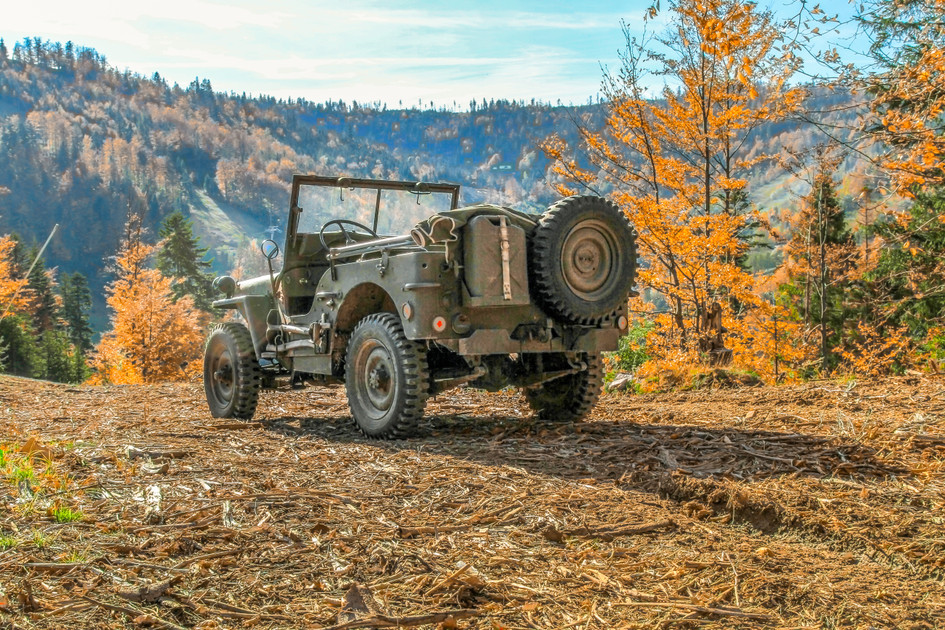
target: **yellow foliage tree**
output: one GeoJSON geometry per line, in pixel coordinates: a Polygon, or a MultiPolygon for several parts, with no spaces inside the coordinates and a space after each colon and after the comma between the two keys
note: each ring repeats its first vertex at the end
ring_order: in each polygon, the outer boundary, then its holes
{"type": "MultiPolygon", "coordinates": [[[[11,310],[25,306],[29,300],[29,296],[24,294],[23,288],[26,283],[26,279],[16,279],[15,274],[13,253],[16,244],[12,237],[8,235],[0,236],[0,309],[6,310],[9,303],[11,310]],[[11,302],[16,295],[16,301],[11,302]]],[[[0,315],[4,314],[0,310],[0,315]]]]}
{"type": "MultiPolygon", "coordinates": [[[[669,4],[672,27],[666,35],[638,43],[625,27],[627,42],[619,75],[605,79],[604,89],[609,107],[605,128],[599,132],[582,129],[586,154],[594,169],[583,168],[566,143],[554,136],[544,144],[562,193],[573,194],[576,185],[607,193],[625,211],[638,232],[638,247],[644,261],[638,279],[647,290],[643,297],[665,305],[667,312],[661,315],[647,341],[650,354],[668,364],[690,364],[698,359],[711,332],[704,329],[702,316],[715,301],[721,304],[730,333],[751,340],[758,332],[741,315],[762,303],[754,292],[754,279],[740,263],[749,248],[749,238],[762,220],[747,201],[745,190],[747,170],[765,156],[747,156],[748,138],[760,124],[781,117],[801,104],[803,93],[786,85],[796,66],[778,50],[780,32],[770,15],[745,0],[678,0],[669,4]],[[647,92],[653,76],[663,77],[667,85],[656,100],[647,92]]],[[[754,355],[746,359],[751,366],[757,364],[754,355]]]]}
{"type": "Polygon", "coordinates": [[[941,186],[945,183],[945,135],[942,124],[945,113],[945,20],[945,0],[889,0],[873,3],[862,23],[872,31],[873,41],[871,50],[882,71],[865,76],[862,86],[875,97],[871,103],[877,124],[870,126],[871,134],[888,148],[883,161],[899,188],[901,194],[909,195],[918,188],[941,186]]]}
{"type": "Polygon", "coordinates": [[[174,301],[171,279],[163,276],[158,270],[146,267],[146,263],[154,248],[141,242],[140,220],[131,220],[126,232],[126,239],[116,259],[118,277],[108,288],[107,304],[112,309],[111,330],[104,335],[93,358],[92,367],[97,371],[90,381],[94,384],[147,383],[180,379],[198,370],[204,324],[189,295],[174,301]]]}

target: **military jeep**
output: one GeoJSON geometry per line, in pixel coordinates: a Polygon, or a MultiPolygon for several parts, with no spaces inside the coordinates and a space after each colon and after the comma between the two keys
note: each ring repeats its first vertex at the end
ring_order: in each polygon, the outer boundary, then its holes
{"type": "Polygon", "coordinates": [[[226,296],[213,306],[238,311],[238,317],[213,329],[205,345],[204,378],[206,396],[212,416],[250,419],[255,413],[260,389],[288,383],[344,382],[352,416],[363,434],[382,439],[412,434],[430,396],[461,385],[494,391],[509,387],[521,387],[531,408],[545,420],[580,421],[597,401],[602,383],[601,352],[616,349],[619,337],[627,328],[626,304],[634,283],[636,259],[634,231],[623,213],[611,202],[596,196],[573,196],[557,202],[539,217],[486,203],[459,208],[460,186],[449,184],[296,175],[293,179],[281,269],[273,269],[280,248],[270,240],[262,245],[269,262],[269,275],[238,281],[228,276],[217,278],[214,286],[226,296]]]}

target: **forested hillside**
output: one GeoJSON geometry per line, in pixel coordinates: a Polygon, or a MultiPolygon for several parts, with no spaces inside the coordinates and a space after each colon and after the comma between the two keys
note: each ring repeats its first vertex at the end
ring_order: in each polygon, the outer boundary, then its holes
{"type": "MultiPolygon", "coordinates": [[[[570,107],[500,101],[470,102],[467,111],[388,109],[384,105],[337,102],[315,103],[215,92],[209,79],[196,79],[188,86],[169,85],[157,72],[148,79],[110,66],[100,52],[76,46],[29,39],[0,47],[0,232],[17,234],[27,243],[41,243],[56,222],[62,225],[45,256],[46,266],[86,275],[93,293],[93,327],[103,329],[106,319],[103,287],[110,279],[107,260],[115,255],[128,214],[141,214],[154,243],[161,220],[176,210],[189,217],[219,272],[233,267],[235,252],[272,225],[282,225],[291,175],[296,172],[461,182],[466,202],[487,201],[538,211],[557,197],[546,177],[548,161],[539,144],[553,132],[572,145],[579,141],[578,125],[594,130],[605,122],[601,105],[570,107]]],[[[771,161],[757,163],[747,191],[764,210],[795,205],[805,187],[771,161]]],[[[819,139],[814,127],[783,121],[759,129],[751,139],[750,155],[781,154],[783,146],[802,150],[819,139]]],[[[824,110],[850,100],[846,93],[817,95],[811,106],[824,110]]],[[[857,166],[851,157],[839,170],[852,172],[857,166]]]]}

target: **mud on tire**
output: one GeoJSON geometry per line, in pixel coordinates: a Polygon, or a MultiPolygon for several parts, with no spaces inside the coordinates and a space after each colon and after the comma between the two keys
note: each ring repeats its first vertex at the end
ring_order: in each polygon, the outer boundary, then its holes
{"type": "Polygon", "coordinates": [[[252,419],[256,409],[261,382],[261,373],[249,331],[243,324],[232,322],[227,322],[220,325],[211,332],[205,344],[204,363],[204,381],[206,398],[212,416],[218,418],[252,419]]]}
{"type": "MultiPolygon", "coordinates": [[[[524,394],[529,405],[536,414],[543,420],[554,422],[579,422],[589,414],[599,398],[603,384],[603,372],[599,354],[587,354],[579,359],[587,363],[587,369],[580,372],[549,381],[537,387],[525,390],[524,394]]],[[[546,363],[546,370],[564,369],[568,363],[562,356],[559,361],[560,365],[550,365],[546,363]]]]}
{"type": "Polygon", "coordinates": [[[634,284],[636,253],[634,231],[625,215],[613,202],[596,196],[573,196],[555,203],[542,216],[530,239],[530,274],[534,297],[550,313],[574,324],[597,325],[624,303],[634,284]]]}
{"type": "Polygon", "coordinates": [[[360,431],[368,437],[381,438],[401,437],[412,433],[423,414],[429,392],[429,378],[425,345],[406,338],[399,317],[390,313],[376,313],[363,318],[355,328],[348,343],[345,362],[345,382],[350,410],[360,431]]]}

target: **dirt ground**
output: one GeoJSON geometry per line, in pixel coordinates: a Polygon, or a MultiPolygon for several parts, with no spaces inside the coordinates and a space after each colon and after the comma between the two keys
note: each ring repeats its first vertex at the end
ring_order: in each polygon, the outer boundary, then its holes
{"type": "Polygon", "coordinates": [[[945,377],[907,377],[865,382],[816,382],[792,387],[719,389],[656,395],[606,394],[588,422],[576,426],[535,422],[519,395],[457,390],[430,402],[423,428],[430,436],[391,442],[367,441],[353,427],[341,387],[264,392],[254,423],[211,419],[199,383],[95,388],[64,386],[0,376],[0,439],[5,478],[0,479],[0,628],[368,628],[399,627],[450,628],[945,628],[945,377]]]}

